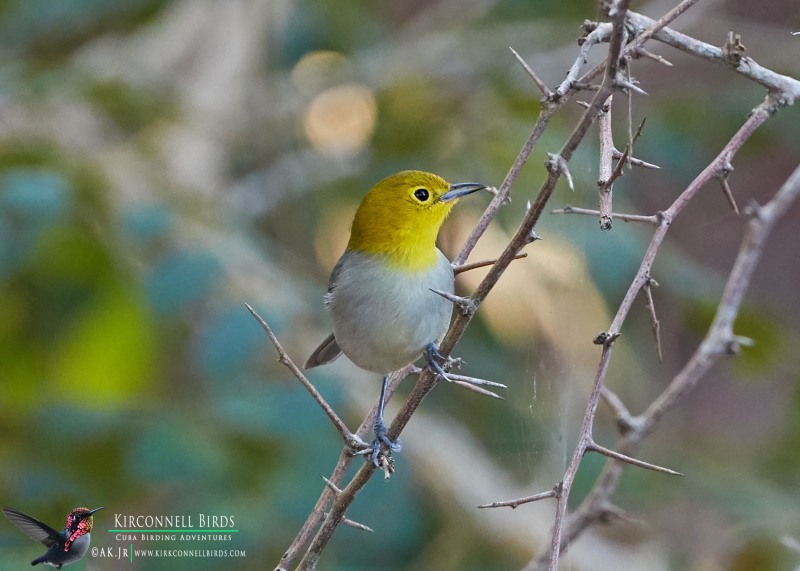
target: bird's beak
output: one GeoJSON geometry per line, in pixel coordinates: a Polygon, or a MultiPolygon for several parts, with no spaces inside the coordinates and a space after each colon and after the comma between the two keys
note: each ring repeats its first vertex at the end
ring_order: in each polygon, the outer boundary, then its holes
{"type": "Polygon", "coordinates": [[[488,188],[484,184],[472,182],[466,182],[464,183],[456,183],[451,185],[449,190],[436,201],[447,202],[483,189],[488,188]]]}
{"type": "Polygon", "coordinates": [[[99,507],[92,510],[90,510],[89,514],[90,516],[96,512],[100,510],[104,509],[104,507],[99,507]]]}

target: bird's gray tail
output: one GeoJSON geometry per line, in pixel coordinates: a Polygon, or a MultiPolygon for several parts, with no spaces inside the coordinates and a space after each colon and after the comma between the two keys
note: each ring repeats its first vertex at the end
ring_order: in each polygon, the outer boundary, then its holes
{"type": "Polygon", "coordinates": [[[330,334],[311,355],[304,364],[304,369],[309,369],[332,362],[338,358],[342,353],[342,352],[333,334],[330,334]]]}

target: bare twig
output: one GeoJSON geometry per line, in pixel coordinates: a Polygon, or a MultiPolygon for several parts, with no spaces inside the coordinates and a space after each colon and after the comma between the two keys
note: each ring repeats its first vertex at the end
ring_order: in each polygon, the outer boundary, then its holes
{"type": "MultiPolygon", "coordinates": [[[[641,222],[656,225],[658,224],[658,216],[641,215],[617,213],[612,213],[612,217],[627,222],[641,222]]],[[[574,214],[594,216],[600,215],[600,211],[597,210],[581,208],[569,205],[565,205],[562,209],[558,209],[551,211],[551,214],[574,214]]]]}
{"type": "MultiPolygon", "coordinates": [[[[453,267],[454,274],[457,275],[464,272],[488,266],[492,265],[497,262],[497,258],[492,260],[484,260],[476,262],[468,263],[453,267]]],[[[523,252],[516,255],[513,260],[525,259],[529,254],[523,252]]]]}
{"type": "Polygon", "coordinates": [[[538,76],[530,66],[524,60],[513,47],[509,47],[509,49],[531,78],[537,87],[542,93],[545,98],[550,98],[553,96],[553,92],[548,87],[538,76]]]}
{"type": "Polygon", "coordinates": [[[640,422],[637,418],[633,417],[618,395],[604,385],[601,390],[601,397],[613,414],[620,432],[623,435],[637,427],[640,422]]]}
{"type": "Polygon", "coordinates": [[[504,501],[498,501],[479,505],[478,508],[487,508],[508,507],[515,509],[521,505],[546,499],[556,497],[559,492],[557,488],[530,496],[504,501]]]}
{"type": "MultiPolygon", "coordinates": [[[[800,96],[800,82],[793,78],[776,73],[759,65],[751,58],[743,55],[737,65],[726,56],[723,49],[695,39],[665,27],[653,33],[645,32],[638,35],[634,43],[639,44],[642,38],[648,33],[657,40],[667,44],[675,48],[708,61],[724,65],[741,75],[764,86],[771,92],[780,93],[782,98],[781,105],[792,105],[800,96]]],[[[628,12],[628,23],[639,29],[654,28],[655,21],[641,14],[634,12],[628,12]]]]}
{"type": "Polygon", "coordinates": [[[654,338],[659,363],[663,363],[663,358],[660,331],[660,323],[656,314],[654,300],[652,290],[659,285],[652,277],[648,276],[643,288],[645,295],[645,301],[651,324],[651,328],[654,338]]]}
{"type": "MultiPolygon", "coordinates": [[[[293,565],[296,559],[307,545],[324,518],[328,517],[327,507],[334,497],[341,492],[339,487],[352,463],[354,456],[349,447],[344,447],[329,478],[325,478],[326,484],[308,517],[290,545],[284,553],[276,567],[276,571],[286,571],[293,565]]],[[[400,381],[416,369],[413,365],[409,365],[391,376],[387,390],[387,402],[391,397],[400,381]]],[[[356,432],[362,439],[372,430],[377,413],[379,403],[376,402],[356,432]]]]}
{"type": "MultiPolygon", "coordinates": [[[[612,132],[611,109],[614,95],[610,95],[602,107],[602,112],[598,121],[600,141],[598,190],[599,195],[600,229],[605,230],[610,230],[613,222],[612,215],[612,204],[613,182],[611,181],[614,144],[612,132]]],[[[621,158],[620,165],[625,161],[621,158]]],[[[627,157],[627,149],[624,156],[627,157]]]]}
{"type": "Polygon", "coordinates": [[[611,23],[604,23],[594,25],[587,35],[581,39],[579,54],[569,71],[565,80],[556,91],[556,97],[562,97],[570,90],[575,88],[578,81],[579,74],[582,68],[588,62],[588,54],[592,47],[600,43],[607,41],[611,36],[613,27],[611,23]]]}
{"type": "Polygon", "coordinates": [[[346,445],[353,450],[362,449],[368,446],[359,436],[351,432],[319,392],[290,358],[269,326],[253,308],[249,304],[245,303],[246,307],[259,323],[266,333],[277,351],[279,356],[279,362],[287,367],[306,389],[320,406],[336,428],[346,445]]]}

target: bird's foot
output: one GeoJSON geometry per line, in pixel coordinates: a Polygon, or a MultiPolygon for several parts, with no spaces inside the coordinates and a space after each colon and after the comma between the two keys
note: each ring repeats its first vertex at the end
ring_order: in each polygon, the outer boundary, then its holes
{"type": "Polygon", "coordinates": [[[431,371],[445,380],[450,380],[447,373],[439,361],[443,361],[448,367],[453,365],[458,366],[461,364],[461,360],[443,356],[440,352],[438,346],[432,342],[425,347],[425,357],[427,366],[431,371]]]}
{"type": "Polygon", "coordinates": [[[371,456],[373,464],[377,467],[381,466],[379,459],[381,451],[381,444],[385,444],[392,452],[399,452],[402,448],[402,443],[400,439],[393,440],[387,436],[388,430],[381,417],[377,419],[374,426],[375,437],[372,443],[372,454],[371,456]]]}
{"type": "Polygon", "coordinates": [[[486,380],[452,373],[444,370],[439,360],[444,361],[445,365],[449,368],[453,366],[458,367],[462,364],[462,360],[458,358],[445,358],[439,351],[438,347],[435,343],[431,343],[426,346],[425,353],[428,368],[441,378],[452,383],[491,397],[501,399],[502,397],[493,392],[481,387],[488,386],[505,389],[507,385],[486,380]]]}

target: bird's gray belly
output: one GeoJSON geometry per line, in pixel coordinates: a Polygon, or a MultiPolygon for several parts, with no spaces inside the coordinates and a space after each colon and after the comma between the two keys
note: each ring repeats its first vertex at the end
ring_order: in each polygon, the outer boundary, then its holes
{"type": "Polygon", "coordinates": [[[448,328],[452,312],[452,304],[429,289],[453,292],[453,274],[449,263],[441,253],[439,263],[431,270],[413,273],[386,268],[382,263],[358,254],[339,272],[352,271],[359,279],[350,279],[340,273],[338,283],[328,299],[333,318],[335,337],[344,354],[360,368],[383,373],[398,369],[418,359],[426,346],[432,342],[438,343],[448,328]]]}

